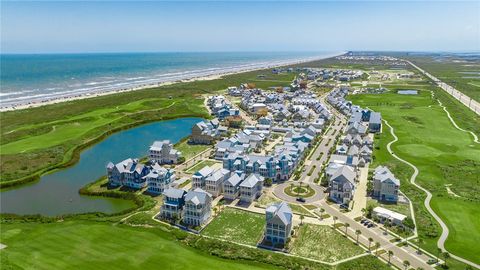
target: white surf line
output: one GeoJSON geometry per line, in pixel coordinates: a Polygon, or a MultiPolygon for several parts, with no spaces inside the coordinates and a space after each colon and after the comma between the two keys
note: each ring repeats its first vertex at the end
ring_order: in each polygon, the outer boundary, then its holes
{"type": "MultiPolygon", "coordinates": [[[[472,132],[459,127],[456,123],[451,116],[449,112],[439,99],[437,99],[437,103],[438,102],[440,107],[442,107],[445,112],[446,112],[447,116],[456,129],[457,129],[464,132],[469,133],[473,136],[475,144],[476,143],[480,143],[479,139],[478,139],[477,135],[472,132]]],[[[432,98],[434,97],[433,90],[432,92],[432,98]]]]}
{"type": "MultiPolygon", "coordinates": [[[[397,156],[391,149],[392,144],[398,141],[398,137],[394,134],[394,128],[385,120],[383,120],[386,125],[390,128],[390,132],[395,139],[387,144],[387,149],[392,156],[398,160],[406,164],[415,170],[410,179],[410,182],[416,187],[423,191],[427,194],[424,204],[427,210],[434,218],[440,225],[442,229],[442,233],[437,243],[437,247],[443,251],[447,251],[444,246],[444,244],[447,238],[449,233],[449,229],[443,221],[433,210],[430,206],[430,202],[432,198],[432,194],[426,189],[419,185],[415,181],[417,176],[419,172],[418,168],[409,162],[397,156]]],[[[455,259],[478,269],[480,269],[480,265],[450,253],[450,256],[455,259]]]]}

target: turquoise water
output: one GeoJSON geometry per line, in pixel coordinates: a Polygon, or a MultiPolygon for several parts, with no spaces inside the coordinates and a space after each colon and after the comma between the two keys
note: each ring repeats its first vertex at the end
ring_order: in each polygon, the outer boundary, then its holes
{"type": "Polygon", "coordinates": [[[97,144],[83,151],[80,157],[80,161],[73,166],[41,177],[40,181],[29,185],[6,191],[0,193],[0,209],[2,213],[57,215],[75,213],[93,212],[98,211],[108,213],[118,212],[133,206],[132,202],[125,200],[86,196],[80,196],[77,191],[85,185],[105,175],[105,166],[109,161],[118,162],[130,157],[142,157],[147,155],[148,148],[154,140],[161,140],[168,139],[174,143],[187,136],[191,133],[191,127],[202,119],[196,118],[184,118],[180,119],[158,122],[137,127],[114,134],[97,144]]]}
{"type": "Polygon", "coordinates": [[[245,69],[255,68],[301,60],[331,56],[338,53],[316,52],[277,52],[273,53],[259,52],[228,53],[125,53],[79,54],[8,55],[0,54],[0,82],[1,86],[0,101],[0,106],[9,106],[17,104],[23,104],[70,96],[75,96],[108,91],[126,89],[138,86],[157,84],[161,82],[178,80],[245,69]]]}

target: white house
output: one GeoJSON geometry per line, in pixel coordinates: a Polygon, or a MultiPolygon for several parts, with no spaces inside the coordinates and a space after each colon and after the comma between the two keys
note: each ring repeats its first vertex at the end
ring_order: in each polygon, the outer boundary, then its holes
{"type": "Polygon", "coordinates": [[[374,171],[373,182],[373,197],[375,197],[382,201],[397,202],[398,200],[398,194],[400,186],[400,182],[391,172],[387,167],[382,166],[378,166],[374,171]]]}
{"type": "Polygon", "coordinates": [[[177,151],[178,150],[173,149],[173,145],[169,140],[165,140],[163,141],[156,141],[150,146],[149,151],[149,156],[150,160],[154,160],[159,163],[162,164],[176,164],[181,156],[181,152],[177,151]]]}
{"type": "Polygon", "coordinates": [[[240,186],[240,201],[250,203],[261,195],[262,187],[263,187],[264,177],[261,176],[257,174],[256,174],[251,173],[239,186],[240,186]]]}
{"type": "Polygon", "coordinates": [[[292,223],[293,215],[292,211],[286,202],[279,202],[269,205],[266,209],[266,218],[265,239],[273,244],[285,244],[290,236],[292,227],[292,223]]]}

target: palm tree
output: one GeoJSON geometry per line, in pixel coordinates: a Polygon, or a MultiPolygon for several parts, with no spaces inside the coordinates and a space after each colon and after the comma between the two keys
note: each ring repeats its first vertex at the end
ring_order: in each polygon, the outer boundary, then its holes
{"type": "Polygon", "coordinates": [[[356,230],[355,232],[356,236],[356,240],[357,246],[359,243],[359,236],[361,235],[361,231],[360,230],[356,230]]]}
{"type": "Polygon", "coordinates": [[[389,250],[388,253],[388,263],[390,266],[390,261],[392,256],[394,255],[393,251],[389,250]]]}
{"type": "Polygon", "coordinates": [[[368,249],[370,253],[371,250],[371,243],[373,242],[373,238],[369,237],[368,239],[369,243],[368,249]]]}
{"type": "Polygon", "coordinates": [[[338,217],[337,216],[333,216],[334,224],[334,228],[336,224],[336,222],[338,219],[338,217]]]}
{"type": "Polygon", "coordinates": [[[326,209],[322,208],[319,210],[321,214],[321,220],[323,220],[323,213],[326,211],[324,210],[326,209]]]}
{"type": "Polygon", "coordinates": [[[418,236],[417,243],[417,254],[420,254],[420,244],[423,244],[424,242],[423,238],[419,237],[418,236]]]}
{"type": "Polygon", "coordinates": [[[444,260],[444,264],[447,268],[447,259],[451,258],[450,257],[450,254],[448,252],[444,252],[443,254],[444,260]]]}
{"type": "Polygon", "coordinates": [[[345,223],[344,227],[345,225],[345,235],[348,236],[348,231],[347,230],[349,226],[350,228],[350,224],[349,223],[345,223]]]}
{"type": "Polygon", "coordinates": [[[303,225],[303,222],[304,218],[305,218],[303,214],[301,216],[300,214],[301,225],[303,225]]]}
{"type": "Polygon", "coordinates": [[[362,216],[365,216],[366,210],[365,208],[362,208],[361,211],[362,212],[362,216]]]}
{"type": "Polygon", "coordinates": [[[425,269],[421,267],[417,267],[417,269],[415,270],[423,270],[425,269]]]}
{"type": "Polygon", "coordinates": [[[437,249],[437,262],[439,262],[439,258],[441,253],[442,253],[442,249],[438,248],[437,249]]]}
{"type": "Polygon", "coordinates": [[[378,248],[380,247],[380,243],[378,242],[376,242],[375,245],[375,254],[378,255],[378,248]]]}
{"type": "Polygon", "coordinates": [[[410,266],[410,262],[408,260],[404,260],[406,261],[403,261],[403,265],[405,266],[405,270],[410,266]]]}

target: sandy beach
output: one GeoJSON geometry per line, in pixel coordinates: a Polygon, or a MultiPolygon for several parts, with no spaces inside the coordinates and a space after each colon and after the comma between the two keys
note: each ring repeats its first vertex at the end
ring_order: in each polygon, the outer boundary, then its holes
{"type": "Polygon", "coordinates": [[[227,72],[217,72],[210,74],[188,78],[147,84],[143,84],[133,87],[110,90],[99,90],[99,91],[77,94],[68,95],[68,93],[47,99],[35,99],[28,101],[15,104],[11,104],[0,107],[0,112],[19,110],[43,106],[53,104],[83,99],[115,94],[128,92],[157,87],[181,83],[204,80],[212,80],[221,78],[223,76],[252,71],[277,67],[279,66],[299,64],[323,59],[339,55],[343,53],[339,53],[321,57],[314,57],[301,60],[277,62],[273,64],[259,66],[255,66],[250,68],[240,68],[227,72]]]}

